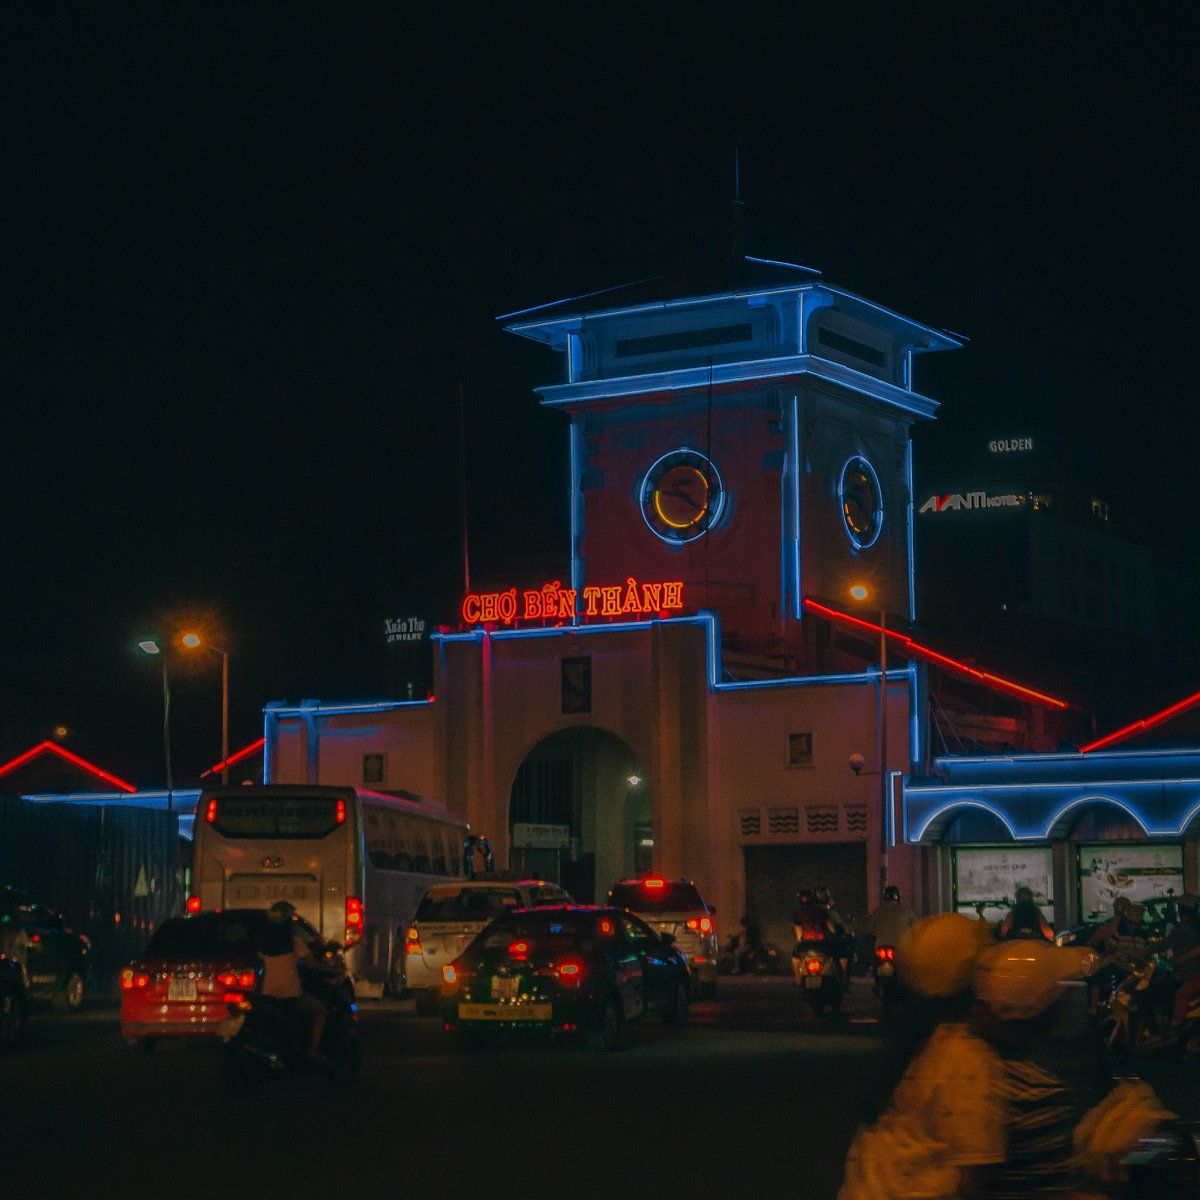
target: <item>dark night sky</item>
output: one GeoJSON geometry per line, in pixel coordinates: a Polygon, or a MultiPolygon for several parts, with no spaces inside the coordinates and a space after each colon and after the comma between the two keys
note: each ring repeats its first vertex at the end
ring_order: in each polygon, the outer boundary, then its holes
{"type": "MultiPolygon", "coordinates": [[[[473,553],[478,569],[565,546],[564,418],[539,410],[530,389],[558,372],[556,356],[498,332],[495,314],[648,274],[724,237],[734,144],[741,144],[752,253],[815,265],[833,281],[972,338],[968,350],[923,361],[917,386],[944,402],[943,422],[918,434],[918,461],[942,461],[986,434],[1057,433],[1084,472],[1156,549],[1173,592],[1197,585],[1191,461],[1198,441],[1193,320],[1197,254],[1195,38],[1181,7],[918,5],[664,6],[597,4],[380,7],[378,20],[337,6],[65,8],[4,20],[5,199],[2,331],[5,420],[0,753],[15,753],[63,721],[74,748],[148,784],[160,778],[156,677],[129,649],[135,633],[204,615],[234,651],[234,746],[257,734],[265,699],[377,695],[385,680],[381,618],[416,611],[451,619],[459,591],[455,379],[466,379],[473,553]]],[[[217,676],[211,664],[178,680],[176,725],[181,774],[217,756],[217,676]]]]}

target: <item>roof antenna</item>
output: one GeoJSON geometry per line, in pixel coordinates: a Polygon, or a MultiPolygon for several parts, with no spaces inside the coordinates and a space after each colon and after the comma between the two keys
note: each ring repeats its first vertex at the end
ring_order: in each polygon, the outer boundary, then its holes
{"type": "Polygon", "coordinates": [[[734,165],[734,189],[735,195],[731,207],[730,236],[730,250],[734,265],[740,265],[745,255],[745,207],[740,195],[740,148],[735,144],[734,165]]]}

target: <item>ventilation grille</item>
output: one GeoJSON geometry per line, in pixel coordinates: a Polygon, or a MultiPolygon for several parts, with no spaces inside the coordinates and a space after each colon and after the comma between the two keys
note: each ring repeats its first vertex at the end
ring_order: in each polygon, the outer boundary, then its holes
{"type": "Polygon", "coordinates": [[[849,834],[865,836],[867,831],[867,811],[865,805],[854,805],[846,807],[846,830],[849,834]]]}
{"type": "Polygon", "coordinates": [[[739,808],[739,827],[741,837],[759,836],[761,832],[761,809],[756,808],[739,808]]]}
{"type": "Polygon", "coordinates": [[[834,806],[810,806],[805,809],[807,833],[817,835],[837,834],[839,825],[839,809],[834,806]]]}
{"type": "Polygon", "coordinates": [[[768,832],[770,836],[793,835],[798,835],[800,826],[799,821],[799,811],[797,807],[770,807],[768,811],[768,832]]]}

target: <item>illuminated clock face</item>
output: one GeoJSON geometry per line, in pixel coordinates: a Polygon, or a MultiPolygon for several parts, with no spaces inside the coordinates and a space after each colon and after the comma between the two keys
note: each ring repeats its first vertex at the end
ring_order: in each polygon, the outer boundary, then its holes
{"type": "Polygon", "coordinates": [[[640,492],[640,502],[643,516],[652,532],[667,542],[682,544],[703,536],[719,519],[723,508],[724,492],[716,466],[702,454],[688,449],[680,449],[665,455],[654,463],[645,475],[640,492]]]}
{"type": "Polygon", "coordinates": [[[839,499],[844,525],[852,544],[859,549],[869,548],[877,540],[882,526],[883,510],[882,498],[878,477],[868,460],[860,456],[855,456],[847,461],[842,470],[839,485],[839,499]]]}

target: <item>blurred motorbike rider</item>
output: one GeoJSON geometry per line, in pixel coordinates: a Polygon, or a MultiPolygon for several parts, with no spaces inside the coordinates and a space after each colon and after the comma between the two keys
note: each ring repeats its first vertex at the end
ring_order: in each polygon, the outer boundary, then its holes
{"type": "Polygon", "coordinates": [[[1089,972],[1091,952],[1057,947],[1043,941],[1012,941],[985,948],[975,962],[973,979],[977,1002],[970,1021],[939,1026],[897,1087],[890,1109],[875,1125],[859,1133],[850,1151],[839,1200],[938,1200],[969,1196],[974,1200],[1083,1200],[1119,1180],[1122,1157],[1168,1115],[1146,1084],[1126,1082],[1112,1089],[1084,1038],[1057,1034],[1064,984],[1089,972]]]}
{"type": "Polygon", "coordinates": [[[866,926],[866,932],[874,937],[875,945],[889,945],[897,948],[905,933],[917,923],[917,919],[913,911],[903,904],[900,888],[894,884],[884,888],[882,901],[869,917],[866,926]]]}
{"type": "Polygon", "coordinates": [[[304,990],[300,965],[310,959],[311,951],[293,920],[294,907],[284,900],[273,905],[268,914],[268,928],[259,952],[262,967],[261,994],[279,1002],[305,1019],[308,1025],[308,1055],[316,1058],[326,1017],[327,1006],[323,1001],[304,990]]]}
{"type": "Polygon", "coordinates": [[[1053,931],[1034,901],[1033,891],[1025,885],[1016,889],[1014,904],[1000,926],[999,939],[1030,938],[1041,938],[1052,942],[1054,937],[1053,931]]]}

